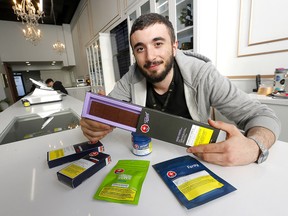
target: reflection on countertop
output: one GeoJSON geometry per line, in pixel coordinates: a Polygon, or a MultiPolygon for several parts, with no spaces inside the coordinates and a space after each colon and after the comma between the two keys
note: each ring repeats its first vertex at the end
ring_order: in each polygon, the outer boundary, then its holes
{"type": "MultiPolygon", "coordinates": [[[[24,107],[21,101],[15,103],[0,113],[0,137],[4,137],[6,133],[6,129],[13,124],[13,121],[19,119],[23,120],[24,117],[32,117],[39,116],[39,122],[38,128],[42,127],[45,121],[49,119],[49,117],[53,116],[62,111],[69,111],[69,110],[73,113],[71,123],[67,123],[66,128],[70,129],[74,128],[74,123],[78,124],[82,110],[83,102],[72,97],[68,95],[61,100],[63,101],[40,104],[32,105],[29,107],[24,107]]],[[[59,128],[54,131],[59,132],[61,127],[62,126],[54,124],[53,121],[57,120],[57,117],[53,117],[55,118],[47,125],[43,128],[53,132],[55,128],[59,128]]],[[[63,119],[59,122],[64,123],[68,121],[67,115],[64,115],[64,119],[60,118],[63,119]]],[[[24,130],[28,130],[26,134],[30,134],[33,133],[28,131],[30,126],[27,125],[24,130]]],[[[61,129],[64,130],[64,127],[61,129]]],[[[2,143],[1,139],[0,143],[2,143]]]]}
{"type": "Polygon", "coordinates": [[[79,116],[70,109],[66,109],[58,112],[53,113],[48,116],[43,118],[42,116],[35,114],[24,116],[14,117],[12,120],[3,132],[0,137],[0,144],[5,144],[22,140],[32,138],[49,134],[59,132],[76,128],[79,126],[79,116]]]}

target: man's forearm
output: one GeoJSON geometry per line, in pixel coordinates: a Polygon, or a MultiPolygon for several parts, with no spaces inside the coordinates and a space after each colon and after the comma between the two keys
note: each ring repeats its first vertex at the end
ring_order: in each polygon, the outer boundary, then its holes
{"type": "Polygon", "coordinates": [[[263,127],[254,127],[248,130],[247,137],[254,137],[266,146],[267,150],[268,149],[274,144],[276,140],[275,141],[275,136],[273,132],[268,129],[267,129],[263,127]]]}

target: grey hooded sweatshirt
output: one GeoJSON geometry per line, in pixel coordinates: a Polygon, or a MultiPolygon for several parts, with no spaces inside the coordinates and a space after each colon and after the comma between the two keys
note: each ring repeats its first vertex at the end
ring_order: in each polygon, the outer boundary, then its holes
{"type": "MultiPolygon", "coordinates": [[[[279,136],[281,128],[281,123],[273,111],[265,105],[256,100],[251,99],[249,95],[239,89],[231,83],[229,79],[220,74],[208,58],[192,52],[177,50],[175,58],[183,78],[185,98],[192,119],[198,121],[206,123],[210,115],[211,107],[215,108],[228,119],[236,124],[239,129],[246,131],[255,126],[261,126],[272,131],[277,139],[279,136]]],[[[138,69],[136,63],[130,67],[128,72],[117,82],[114,88],[110,93],[109,96],[122,100],[145,106],[146,102],[147,91],[146,80],[138,69]]]]}

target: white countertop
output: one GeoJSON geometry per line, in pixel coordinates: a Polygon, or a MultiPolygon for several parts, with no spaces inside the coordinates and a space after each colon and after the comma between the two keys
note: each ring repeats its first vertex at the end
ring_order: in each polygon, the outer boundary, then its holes
{"type": "Polygon", "coordinates": [[[80,116],[82,111],[83,102],[79,101],[68,95],[63,97],[62,101],[56,102],[47,103],[39,104],[32,105],[28,107],[24,107],[21,101],[19,101],[15,103],[7,109],[6,109],[2,112],[0,112],[0,134],[2,133],[7,126],[11,121],[13,117],[23,116],[33,114],[40,114],[51,113],[62,110],[71,108],[72,109],[80,116]]]}
{"type": "Polygon", "coordinates": [[[71,89],[69,90],[74,89],[81,89],[82,88],[89,89],[92,87],[90,86],[73,86],[71,87],[66,87],[66,89],[71,89]]]}
{"type": "Polygon", "coordinates": [[[249,95],[251,98],[259,100],[262,103],[268,104],[281,105],[288,105],[288,99],[279,98],[275,98],[268,96],[264,95],[260,95],[256,93],[250,93],[249,95]]]}
{"type": "MultiPolygon", "coordinates": [[[[25,215],[34,216],[65,216],[76,215],[82,216],[117,215],[121,216],[133,215],[142,216],[167,215],[220,216],[256,216],[286,215],[286,210],[288,189],[287,185],[288,179],[288,159],[287,155],[288,149],[288,143],[279,141],[272,147],[268,160],[260,165],[254,164],[236,167],[225,167],[204,163],[211,170],[237,188],[237,191],[193,209],[188,210],[180,204],[155,171],[151,165],[160,162],[187,154],[185,148],[153,139],[153,150],[150,155],[142,157],[136,156],[131,153],[131,140],[130,133],[120,129],[116,129],[101,141],[105,147],[105,152],[111,155],[113,162],[92,176],[75,189],[69,187],[58,181],[56,172],[68,164],[49,169],[47,165],[46,156],[47,151],[75,144],[86,140],[80,128],[3,145],[0,145],[0,168],[1,172],[0,197],[0,215],[7,216],[25,215]],[[150,167],[143,185],[138,206],[95,200],[92,197],[107,174],[120,159],[141,159],[150,161],[150,167]]],[[[63,99],[61,106],[70,107],[80,115],[83,104],[78,101],[68,96],[63,99]]],[[[7,122],[7,113],[26,114],[25,108],[17,105],[0,114],[1,128],[3,128],[2,121],[7,122]]]]}

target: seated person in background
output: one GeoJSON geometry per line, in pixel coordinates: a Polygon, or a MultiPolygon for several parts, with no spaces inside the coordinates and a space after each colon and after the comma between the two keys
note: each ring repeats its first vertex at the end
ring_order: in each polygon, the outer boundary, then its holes
{"type": "MultiPolygon", "coordinates": [[[[129,70],[116,84],[109,96],[172,114],[202,122],[207,122],[212,126],[227,132],[226,140],[222,142],[195,146],[187,148],[187,153],[192,153],[204,161],[225,166],[245,165],[255,162],[262,163],[265,159],[269,149],[278,138],[281,128],[280,121],[272,110],[258,101],[252,99],[245,93],[232,84],[229,79],[221,75],[209,59],[201,55],[188,51],[177,50],[178,45],[171,22],[164,17],[158,14],[151,13],[140,16],[132,25],[130,36],[130,42],[136,62],[129,70]],[[235,122],[238,126],[218,121],[213,121],[209,118],[211,106],[215,108],[230,120],[235,122]],[[239,129],[244,130],[245,134],[241,133],[239,129]]],[[[80,122],[83,133],[90,141],[95,142],[104,137],[113,130],[111,126],[87,119],[82,118],[80,122]]]]}
{"type": "Polygon", "coordinates": [[[58,90],[62,92],[63,93],[67,94],[68,96],[68,93],[64,86],[63,87],[62,82],[58,81],[55,81],[54,83],[53,79],[49,78],[45,81],[45,82],[48,87],[52,87],[54,90],[58,90]]]}

